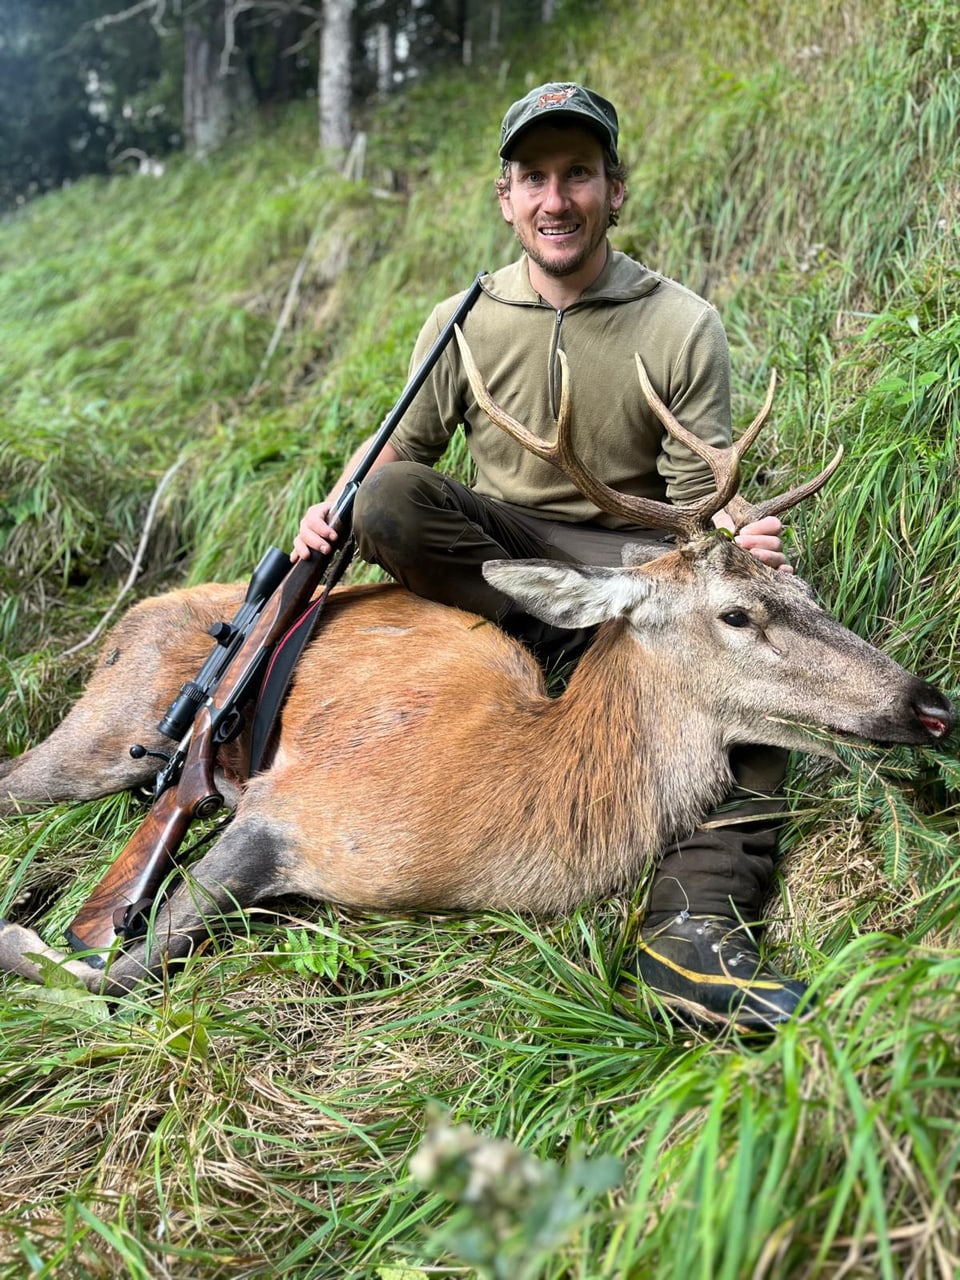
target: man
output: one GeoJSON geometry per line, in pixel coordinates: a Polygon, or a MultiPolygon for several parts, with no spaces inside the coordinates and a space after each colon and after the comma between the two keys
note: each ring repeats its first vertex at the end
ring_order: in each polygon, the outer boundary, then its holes
{"type": "MultiPolygon", "coordinates": [[[[679,502],[692,501],[713,488],[704,462],[668,437],[643,400],[633,366],[639,350],[659,395],[682,423],[714,446],[730,443],[729,347],[717,312],[701,298],[611,248],[606,235],[626,197],[625,170],[618,157],[618,114],[607,99],[575,83],[551,83],[534,89],[507,110],[501,129],[499,203],[524,252],[518,261],[486,278],[463,328],[493,398],[530,429],[546,436],[554,426],[559,396],[559,348],[569,363],[575,441],[587,465],[614,489],[679,502]]],[[[558,470],[523,450],[486,419],[473,397],[452,343],[358,492],[353,519],[360,554],[419,595],[480,613],[523,641],[547,667],[576,659],[590,640],[590,633],[564,631],[532,619],[484,580],[480,566],[488,559],[540,557],[618,566],[624,543],[662,544],[663,535],[599,512],[558,470]],[[461,422],[478,471],[470,489],[431,469],[461,422]]],[[[803,984],[783,979],[763,964],[747,925],[758,920],[772,876],[783,753],[760,747],[740,749],[733,762],[738,788],[704,827],[664,852],[652,884],[636,957],[636,971],[682,1019],[768,1029],[792,1016],[804,992],[803,984]]],[[[337,534],[327,521],[343,478],[326,501],[309,508],[295,541],[295,555],[327,550],[337,534]]],[[[772,568],[791,572],[781,549],[779,520],[769,517],[743,529],[736,540],[772,568]]],[[[410,366],[415,369],[460,299],[441,303],[422,331],[410,366]]],[[[347,477],[367,451],[363,444],[345,468],[347,477]]]]}

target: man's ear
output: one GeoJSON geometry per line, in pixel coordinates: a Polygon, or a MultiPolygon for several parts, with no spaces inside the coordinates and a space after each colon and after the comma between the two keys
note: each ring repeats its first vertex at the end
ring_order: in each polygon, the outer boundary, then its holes
{"type": "Polygon", "coordinates": [[[497,193],[502,215],[505,221],[510,225],[514,223],[514,215],[512,206],[510,180],[508,175],[497,180],[497,193]]]}

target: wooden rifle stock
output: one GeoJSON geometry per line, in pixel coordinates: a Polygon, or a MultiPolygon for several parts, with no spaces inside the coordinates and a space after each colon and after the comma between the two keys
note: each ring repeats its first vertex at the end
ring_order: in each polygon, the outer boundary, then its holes
{"type": "Polygon", "coordinates": [[[160,792],[146,818],[67,929],[67,940],[74,950],[102,951],[111,945],[118,934],[136,925],[135,916],[152,902],[164,880],[174,868],[176,854],[193,820],[214,814],[224,803],[212,777],[220,728],[226,728],[245,700],[255,694],[267,660],[275,646],[302,613],[333,558],[317,556],[296,562],[265,605],[253,627],[208,702],[198,710],[188,742],[177,749],[183,763],[173,760],[180,777],[160,792]]]}
{"type": "MultiPolygon", "coordinates": [[[[234,735],[244,703],[256,695],[274,649],[306,609],[317,587],[326,578],[327,587],[334,584],[348,564],[353,502],[356,492],[442,353],[482,291],[480,272],[372,439],[370,448],[346,482],[329,520],[342,533],[340,546],[324,556],[314,553],[309,559],[296,561],[264,603],[243,642],[205,701],[197,709],[190,729],[167,764],[158,772],[154,803],[148,815],[65,932],[71,948],[93,953],[107,949],[118,936],[136,933],[163,883],[176,867],[175,857],[193,820],[214,814],[224,802],[213,781],[217,747],[234,735]]],[[[289,646],[296,656],[307,636],[289,646]]],[[[92,955],[89,961],[95,965],[103,961],[92,955]]]]}

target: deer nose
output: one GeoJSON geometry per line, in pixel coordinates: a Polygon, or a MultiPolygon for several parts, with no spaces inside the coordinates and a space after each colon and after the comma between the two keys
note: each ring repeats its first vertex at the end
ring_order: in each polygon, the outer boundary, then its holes
{"type": "Polygon", "coordinates": [[[956,721],[956,711],[949,699],[932,686],[924,685],[913,702],[913,709],[916,717],[934,739],[945,738],[951,731],[956,721]]]}

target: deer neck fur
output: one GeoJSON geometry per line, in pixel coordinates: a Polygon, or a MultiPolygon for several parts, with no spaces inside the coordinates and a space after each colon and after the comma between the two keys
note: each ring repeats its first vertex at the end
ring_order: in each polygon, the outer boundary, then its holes
{"type": "MultiPolygon", "coordinates": [[[[672,839],[688,834],[706,811],[724,795],[731,779],[721,728],[693,695],[673,655],[644,646],[620,621],[604,624],[560,698],[528,700],[511,711],[510,760],[501,759],[497,774],[516,802],[516,771],[526,777],[528,802],[520,814],[522,825],[507,841],[521,845],[537,867],[541,897],[557,896],[558,902],[543,903],[543,909],[557,909],[575,886],[574,901],[635,886],[641,869],[672,839]]],[[[493,796],[488,811],[503,823],[509,799],[493,796]]],[[[506,834],[501,826],[489,837],[502,846],[506,834]]]]}

